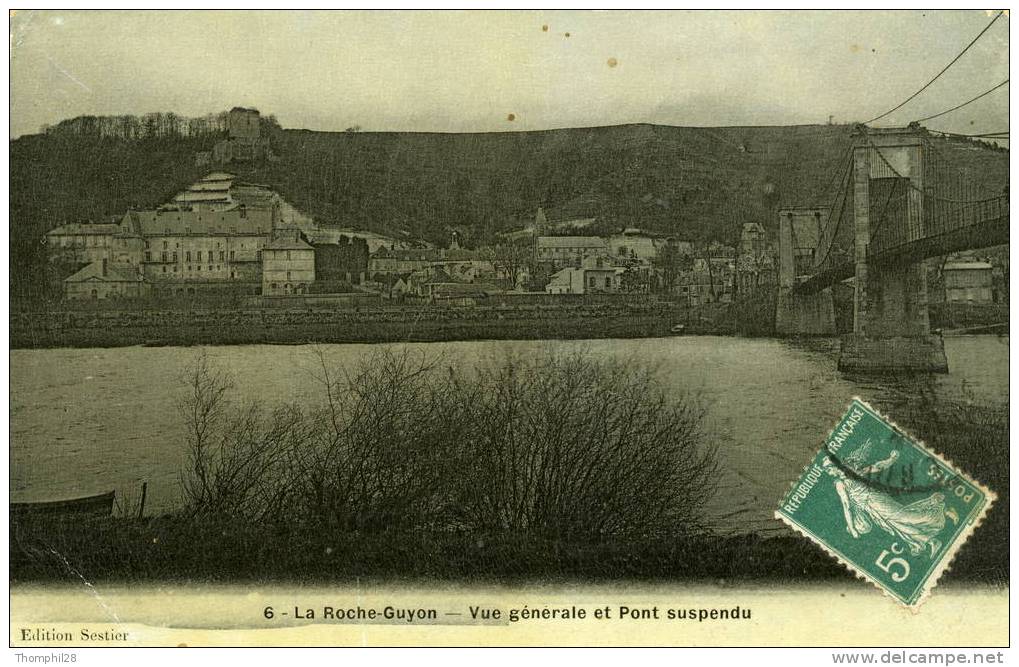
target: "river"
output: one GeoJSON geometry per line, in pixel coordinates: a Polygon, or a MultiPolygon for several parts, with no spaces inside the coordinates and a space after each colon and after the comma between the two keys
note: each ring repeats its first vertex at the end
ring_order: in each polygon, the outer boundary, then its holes
{"type": "MultiPolygon", "coordinates": [[[[679,391],[698,390],[708,404],[707,436],[720,453],[720,483],[708,506],[709,523],[720,533],[782,531],[771,515],[781,495],[814,454],[853,396],[861,397],[890,412],[916,389],[912,384],[900,385],[885,378],[847,377],[836,370],[837,340],[818,339],[806,342],[702,336],[649,339],[573,341],[492,341],[406,344],[468,364],[481,363],[508,350],[524,355],[585,347],[595,354],[639,359],[659,365],[664,378],[679,391]]],[[[199,348],[132,348],[14,350],[10,351],[11,425],[11,500],[20,501],[50,500],[109,491],[137,500],[142,481],[148,481],[147,513],[170,510],[179,499],[178,475],[185,458],[182,421],[175,406],[185,392],[181,371],[199,352],[199,348]]],[[[309,346],[251,346],[205,347],[211,361],[231,371],[238,394],[271,404],[281,400],[319,401],[311,374],[319,362],[309,346]]],[[[962,336],[945,338],[950,374],[930,378],[929,385],[936,396],[1008,404],[1008,336],[962,336]]],[[[373,348],[369,345],[320,345],[330,364],[350,364],[373,348]]]]}

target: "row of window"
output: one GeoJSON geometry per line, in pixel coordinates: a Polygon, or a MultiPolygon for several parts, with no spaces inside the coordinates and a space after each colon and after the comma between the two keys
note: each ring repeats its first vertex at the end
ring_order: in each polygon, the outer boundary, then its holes
{"type": "MultiPolygon", "coordinates": [[[[178,261],[178,252],[174,252],[164,251],[160,253],[160,262],[167,263],[168,261],[175,263],[178,261]]],[[[220,262],[226,261],[229,256],[229,261],[235,261],[235,251],[229,251],[228,255],[225,251],[220,250],[218,253],[218,258],[220,262]]],[[[144,262],[152,262],[153,255],[151,251],[144,251],[144,262]]],[[[198,262],[202,261],[202,251],[195,251],[194,256],[194,261],[198,262]]],[[[186,263],[192,261],[192,251],[185,251],[184,255],[186,263]]],[[[215,261],[214,252],[210,250],[206,253],[208,262],[215,261]]]]}
{"type": "MultiPolygon", "coordinates": [[[[172,269],[172,273],[178,273],[178,267],[173,265],[172,269]]],[[[233,270],[230,273],[230,278],[232,279],[236,278],[236,274],[233,270]]],[[[166,266],[162,266],[162,273],[168,273],[166,266]]],[[[201,271],[202,267],[200,266],[195,267],[197,271],[201,271]]],[[[208,269],[210,272],[214,270],[213,266],[209,266],[208,269]]],[[[221,266],[216,266],[215,270],[221,270],[221,266]]],[[[189,272],[192,268],[188,265],[187,269],[189,272]]]]}
{"type": "MultiPolygon", "coordinates": [[[[163,239],[162,244],[162,249],[168,249],[168,241],[163,239]]],[[[255,245],[256,248],[260,248],[262,246],[262,242],[256,240],[255,245]]],[[[149,240],[145,240],[145,249],[151,248],[149,240]]],[[[178,242],[174,244],[176,249],[180,249],[180,243],[178,242]]],[[[220,248],[221,244],[218,240],[216,243],[216,248],[220,248]]],[[[243,242],[241,242],[240,246],[242,250],[246,247],[243,242]]]]}
{"type": "MultiPolygon", "coordinates": [[[[293,286],[289,283],[286,283],[282,286],[285,293],[289,294],[293,289],[293,293],[301,294],[304,293],[306,287],[305,283],[299,283],[293,286]]],[[[270,286],[271,290],[276,290],[280,287],[278,283],[271,283],[270,286]]]]}
{"type": "Polygon", "coordinates": [[[61,247],[86,247],[90,246],[97,247],[105,247],[109,245],[109,237],[98,235],[91,235],[86,237],[60,237],[58,245],[61,247]]]}
{"type": "Polygon", "coordinates": [[[555,254],[562,255],[585,254],[591,254],[605,251],[605,248],[599,247],[591,247],[563,248],[543,248],[539,250],[539,254],[546,255],[555,254]]]}

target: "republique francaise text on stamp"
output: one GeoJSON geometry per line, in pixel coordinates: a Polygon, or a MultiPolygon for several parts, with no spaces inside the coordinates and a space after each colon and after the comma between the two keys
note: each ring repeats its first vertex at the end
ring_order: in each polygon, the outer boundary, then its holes
{"type": "Polygon", "coordinates": [[[817,455],[791,487],[775,516],[823,547],[839,561],[904,604],[915,608],[921,603],[950,564],[951,559],[986,514],[996,495],[914,440],[858,398],[854,400],[817,455]]]}

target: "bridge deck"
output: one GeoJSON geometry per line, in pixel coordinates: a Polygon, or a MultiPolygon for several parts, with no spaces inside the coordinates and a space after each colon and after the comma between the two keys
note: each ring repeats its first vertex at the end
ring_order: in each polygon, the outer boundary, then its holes
{"type": "MultiPolygon", "coordinates": [[[[889,248],[878,250],[868,257],[868,262],[875,264],[912,263],[964,250],[970,250],[1009,243],[1009,220],[1007,212],[1002,215],[889,248]]],[[[853,260],[845,260],[820,270],[793,288],[795,293],[813,293],[855,276],[855,266],[853,260]]]]}

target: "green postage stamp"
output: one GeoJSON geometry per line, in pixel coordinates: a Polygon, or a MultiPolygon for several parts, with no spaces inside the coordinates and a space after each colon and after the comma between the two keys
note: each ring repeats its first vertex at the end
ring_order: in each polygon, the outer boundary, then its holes
{"type": "Polygon", "coordinates": [[[775,516],[816,542],[845,565],[911,608],[920,604],[949,565],[954,554],[984,517],[995,497],[993,493],[901,431],[864,402],[855,398],[823,446],[784,498],[775,516]]]}

